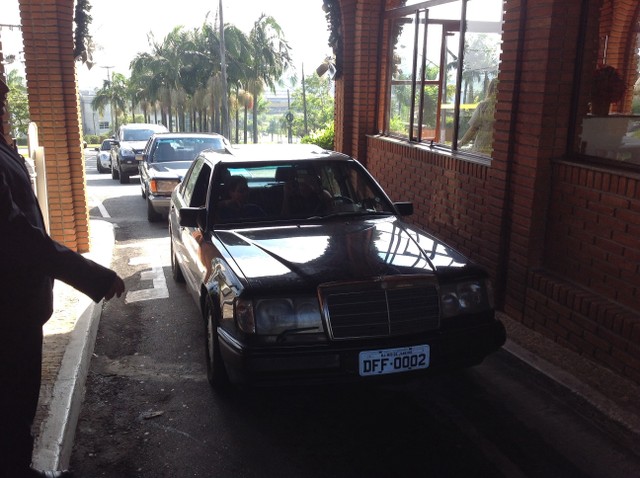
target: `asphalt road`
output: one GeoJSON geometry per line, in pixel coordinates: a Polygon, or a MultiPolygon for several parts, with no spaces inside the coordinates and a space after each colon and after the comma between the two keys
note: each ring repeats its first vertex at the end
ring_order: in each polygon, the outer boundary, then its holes
{"type": "Polygon", "coordinates": [[[406,477],[640,477],[640,459],[602,431],[574,405],[570,396],[503,350],[475,368],[444,376],[398,385],[360,387],[312,387],[260,390],[239,390],[222,395],[214,393],[207,384],[204,360],[204,328],[195,305],[183,286],[171,280],[167,227],[164,222],[149,224],[146,219],[146,208],[135,176],[130,185],[121,185],[109,176],[95,173],[95,160],[89,157],[86,164],[91,217],[103,217],[116,225],[115,269],[125,278],[128,293],[124,299],[109,301],[104,307],[70,466],[82,477],[406,477]]]}

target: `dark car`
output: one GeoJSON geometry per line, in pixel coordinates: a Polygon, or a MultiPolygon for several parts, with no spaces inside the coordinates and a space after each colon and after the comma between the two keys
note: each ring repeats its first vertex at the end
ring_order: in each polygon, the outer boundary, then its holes
{"type": "Polygon", "coordinates": [[[129,183],[131,175],[138,175],[138,163],[136,159],[136,155],[142,152],[149,138],[155,133],[164,132],[169,132],[165,126],[159,124],[131,123],[119,127],[111,150],[111,173],[113,179],[118,179],[121,184],[129,183]]]}
{"type": "Polygon", "coordinates": [[[97,153],[96,160],[97,171],[102,174],[110,171],[111,163],[111,158],[110,153],[114,140],[112,139],[105,139],[99,148],[94,148],[97,153]]]}
{"type": "Polygon", "coordinates": [[[143,152],[135,157],[138,161],[142,197],[146,199],[147,205],[147,217],[150,222],[159,221],[168,214],[171,194],[176,185],[181,181],[197,154],[206,149],[222,152],[227,152],[231,145],[224,136],[217,134],[193,133],[156,133],[148,141],[143,152]]]}
{"type": "Polygon", "coordinates": [[[172,270],[175,280],[183,281],[201,310],[207,341],[206,349],[208,378],[213,387],[223,387],[229,382],[251,384],[298,382],[369,381],[384,378],[410,378],[429,373],[477,364],[505,342],[505,329],[495,316],[487,272],[431,235],[402,221],[399,217],[413,213],[412,203],[393,203],[360,163],[345,155],[313,148],[255,146],[234,150],[233,156],[204,151],[195,160],[182,183],[173,192],[169,220],[172,270]]]}

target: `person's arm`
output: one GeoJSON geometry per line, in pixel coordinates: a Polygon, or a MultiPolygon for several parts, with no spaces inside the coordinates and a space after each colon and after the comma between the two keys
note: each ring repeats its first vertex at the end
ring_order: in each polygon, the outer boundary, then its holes
{"type": "Polygon", "coordinates": [[[469,128],[463,136],[458,142],[458,147],[464,146],[474,139],[480,128],[480,115],[483,108],[484,102],[480,102],[474,111],[469,121],[469,128]]]}
{"type": "Polygon", "coordinates": [[[104,297],[109,298],[115,295],[120,296],[124,290],[124,282],[115,272],[92,261],[53,240],[41,229],[31,224],[25,215],[14,201],[5,174],[0,170],[0,232],[0,264],[7,270],[25,270],[31,273],[45,275],[65,282],[87,295],[97,302],[104,297]]]}

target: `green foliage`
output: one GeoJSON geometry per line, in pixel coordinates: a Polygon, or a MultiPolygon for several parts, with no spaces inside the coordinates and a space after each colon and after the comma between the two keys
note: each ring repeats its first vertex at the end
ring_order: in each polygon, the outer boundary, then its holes
{"type": "MultiPolygon", "coordinates": [[[[334,99],[332,93],[331,81],[325,77],[320,77],[314,73],[305,77],[305,92],[307,116],[307,131],[316,131],[324,128],[333,123],[334,115],[334,99]]],[[[294,120],[292,125],[293,135],[300,137],[305,136],[304,119],[304,110],[303,91],[302,84],[293,91],[292,98],[291,109],[294,114],[294,120]]]]}
{"type": "Polygon", "coordinates": [[[7,97],[11,129],[11,136],[17,138],[26,136],[30,120],[29,111],[27,88],[23,77],[19,74],[17,70],[11,70],[8,74],[7,82],[10,90],[7,97]]]}
{"type": "Polygon", "coordinates": [[[333,122],[325,128],[302,138],[300,143],[309,144],[314,144],[328,150],[333,150],[334,146],[335,132],[333,122]]]}

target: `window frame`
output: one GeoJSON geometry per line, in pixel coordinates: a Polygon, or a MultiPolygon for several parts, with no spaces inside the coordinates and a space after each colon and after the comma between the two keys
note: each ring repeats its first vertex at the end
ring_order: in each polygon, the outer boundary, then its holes
{"type": "Polygon", "coordinates": [[[490,160],[492,155],[459,149],[458,142],[461,137],[463,99],[462,94],[465,59],[465,44],[468,34],[469,19],[468,4],[469,0],[427,0],[412,5],[386,10],[384,16],[385,27],[388,33],[388,51],[385,95],[382,127],[383,135],[401,140],[476,157],[484,161],[490,160]],[[414,33],[411,79],[404,80],[394,79],[394,58],[398,39],[397,26],[402,19],[413,15],[414,33]],[[453,106],[453,121],[450,138],[444,134],[446,128],[442,128],[445,109],[441,107],[444,103],[447,72],[445,68],[447,51],[446,37],[451,31],[459,35],[457,41],[455,83],[453,106]],[[391,125],[394,85],[410,84],[411,94],[408,118],[409,125],[405,134],[392,131],[391,125]],[[438,78],[431,80],[427,79],[426,64],[428,60],[427,40],[430,25],[440,25],[441,30],[438,78]],[[423,137],[425,124],[425,89],[429,86],[437,86],[437,101],[435,109],[435,134],[431,137],[423,137]],[[438,19],[430,18],[429,9],[442,5],[458,3],[460,7],[460,18],[438,19]],[[422,32],[420,22],[424,22],[422,32]]]}

